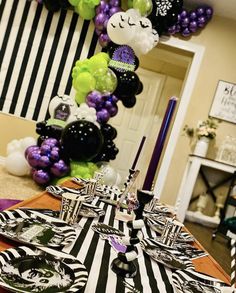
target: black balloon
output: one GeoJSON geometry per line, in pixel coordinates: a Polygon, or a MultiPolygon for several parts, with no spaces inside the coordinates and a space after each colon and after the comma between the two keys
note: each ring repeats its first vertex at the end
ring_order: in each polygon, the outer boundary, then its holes
{"type": "Polygon", "coordinates": [[[158,0],[152,1],[153,5],[153,8],[151,14],[146,17],[149,18],[152,23],[153,28],[158,32],[159,36],[160,36],[165,32],[167,32],[168,28],[176,23],[178,18],[178,14],[182,9],[183,4],[183,0],[170,0],[166,1],[158,0]]]}
{"type": "Polygon", "coordinates": [[[95,158],[102,148],[103,144],[103,136],[100,130],[94,123],[84,120],[80,120],[69,123],[65,128],[62,133],[61,139],[61,143],[63,151],[67,154],[69,158],[73,160],[84,161],[90,161],[95,158]]]}
{"type": "Polygon", "coordinates": [[[61,137],[61,135],[63,128],[57,125],[47,125],[47,122],[45,121],[41,121],[43,122],[37,122],[36,125],[36,133],[40,135],[38,139],[38,145],[42,145],[41,144],[45,139],[50,138],[56,138],[58,141],[61,137]]]}
{"type": "Polygon", "coordinates": [[[121,100],[123,105],[127,108],[132,108],[136,103],[136,98],[135,96],[131,96],[131,97],[122,98],[122,100],[121,100]]]}
{"type": "Polygon", "coordinates": [[[56,12],[60,10],[61,9],[66,9],[70,7],[71,6],[69,2],[70,1],[64,0],[43,0],[43,2],[48,10],[52,12],[56,12]]]}
{"type": "Polygon", "coordinates": [[[136,93],[137,96],[139,94],[142,93],[143,89],[143,84],[140,80],[139,84],[138,89],[136,93]]]}
{"type": "Polygon", "coordinates": [[[104,161],[109,162],[110,160],[114,160],[119,151],[114,142],[112,141],[116,138],[117,134],[117,130],[114,127],[109,124],[105,124],[101,125],[101,131],[103,135],[104,139],[104,141],[103,146],[101,150],[98,154],[93,160],[93,162],[97,162],[104,161]]]}
{"type": "Polygon", "coordinates": [[[140,81],[138,76],[135,72],[129,71],[121,73],[118,74],[115,72],[117,76],[118,82],[117,87],[114,93],[113,94],[118,97],[120,98],[125,97],[134,96],[136,93],[138,89],[140,81]]]}
{"type": "Polygon", "coordinates": [[[112,126],[109,124],[104,124],[102,125],[101,126],[101,130],[104,137],[104,139],[108,140],[108,139],[112,140],[116,138],[117,134],[117,130],[112,126]]]}

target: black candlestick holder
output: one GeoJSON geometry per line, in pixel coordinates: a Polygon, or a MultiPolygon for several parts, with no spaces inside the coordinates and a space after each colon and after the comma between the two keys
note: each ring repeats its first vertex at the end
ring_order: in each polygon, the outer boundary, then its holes
{"type": "Polygon", "coordinates": [[[142,239],[143,235],[141,230],[144,225],[143,216],[143,212],[145,205],[149,203],[153,199],[153,195],[150,191],[144,190],[137,190],[137,199],[139,203],[138,209],[134,210],[135,216],[135,220],[127,222],[127,226],[131,229],[130,237],[126,239],[124,244],[127,245],[127,249],[125,253],[118,253],[118,256],[112,261],[111,265],[111,269],[118,275],[125,278],[133,278],[137,272],[137,268],[135,264],[135,260],[138,255],[138,251],[135,245],[139,243],[142,239]]]}

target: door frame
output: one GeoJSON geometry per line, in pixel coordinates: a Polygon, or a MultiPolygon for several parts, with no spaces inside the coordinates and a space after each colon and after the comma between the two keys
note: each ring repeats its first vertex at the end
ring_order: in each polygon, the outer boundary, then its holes
{"type": "Polygon", "coordinates": [[[186,51],[193,54],[192,61],[188,69],[188,71],[185,77],[177,113],[176,112],[175,120],[172,127],[169,138],[168,143],[165,150],[156,181],[154,183],[153,193],[159,198],[161,198],[164,187],[167,180],[169,167],[176,147],[179,136],[191,97],[196,80],[197,79],[201,63],[204,55],[205,47],[201,45],[195,44],[191,42],[182,40],[172,37],[160,37],[160,43],[171,47],[186,51]]]}

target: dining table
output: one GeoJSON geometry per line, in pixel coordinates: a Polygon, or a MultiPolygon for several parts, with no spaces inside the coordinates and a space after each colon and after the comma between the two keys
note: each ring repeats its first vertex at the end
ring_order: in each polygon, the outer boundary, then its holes
{"type": "MultiPolygon", "coordinates": [[[[116,213],[117,207],[109,203],[102,200],[101,197],[95,196],[93,203],[105,211],[105,214],[96,218],[79,217],[79,223],[76,227],[76,237],[73,242],[62,249],[63,252],[70,254],[77,258],[86,268],[88,272],[88,279],[86,284],[81,290],[81,292],[88,293],[125,293],[130,292],[151,293],[169,293],[176,292],[173,286],[172,276],[173,270],[154,260],[141,249],[139,244],[136,245],[138,251],[138,255],[135,261],[137,269],[137,274],[132,278],[124,278],[116,274],[111,268],[112,261],[117,257],[117,253],[111,246],[108,241],[99,236],[91,227],[98,222],[112,226],[120,230],[126,235],[130,232],[126,222],[116,219],[116,213]],[[132,292],[130,288],[134,288],[132,292]]],[[[42,209],[60,210],[61,203],[61,199],[51,194],[46,190],[21,202],[10,208],[10,210],[21,208],[42,209]]],[[[230,278],[223,269],[210,254],[206,253],[206,255],[193,260],[192,261],[196,271],[216,278],[230,285],[230,278]]],[[[20,246],[21,244],[0,235],[0,252],[10,248],[20,246]]],[[[142,229],[144,239],[156,236],[154,230],[153,232],[147,224],[142,229]]],[[[70,180],[63,183],[63,187],[78,188],[78,184],[70,180]]],[[[195,239],[192,245],[197,248],[205,251],[201,244],[195,239]]],[[[5,288],[0,288],[0,293],[8,292],[5,288]]],[[[190,232],[184,227],[184,231],[190,232]]]]}

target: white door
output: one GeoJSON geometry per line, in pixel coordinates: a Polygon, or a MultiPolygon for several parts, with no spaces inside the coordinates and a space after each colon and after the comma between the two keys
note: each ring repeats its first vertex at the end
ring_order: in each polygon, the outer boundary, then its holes
{"type": "MultiPolygon", "coordinates": [[[[140,158],[144,155],[144,149],[148,143],[148,137],[150,133],[152,124],[163,86],[165,80],[165,76],[157,73],[139,68],[137,71],[138,76],[144,85],[142,93],[136,96],[137,100],[136,105],[132,108],[125,108],[120,102],[118,113],[115,117],[109,120],[109,123],[116,128],[118,133],[117,137],[114,141],[119,150],[119,152],[115,160],[109,163],[121,176],[123,181],[125,180],[128,174],[128,170],[132,167],[134,161],[143,136],[147,136],[139,159],[138,169],[141,170],[147,170],[146,166],[140,166],[140,160],[145,164],[140,158]]],[[[145,177],[145,174],[140,174],[142,178],[145,177]]],[[[147,165],[150,162],[146,162],[147,165]]]]}

